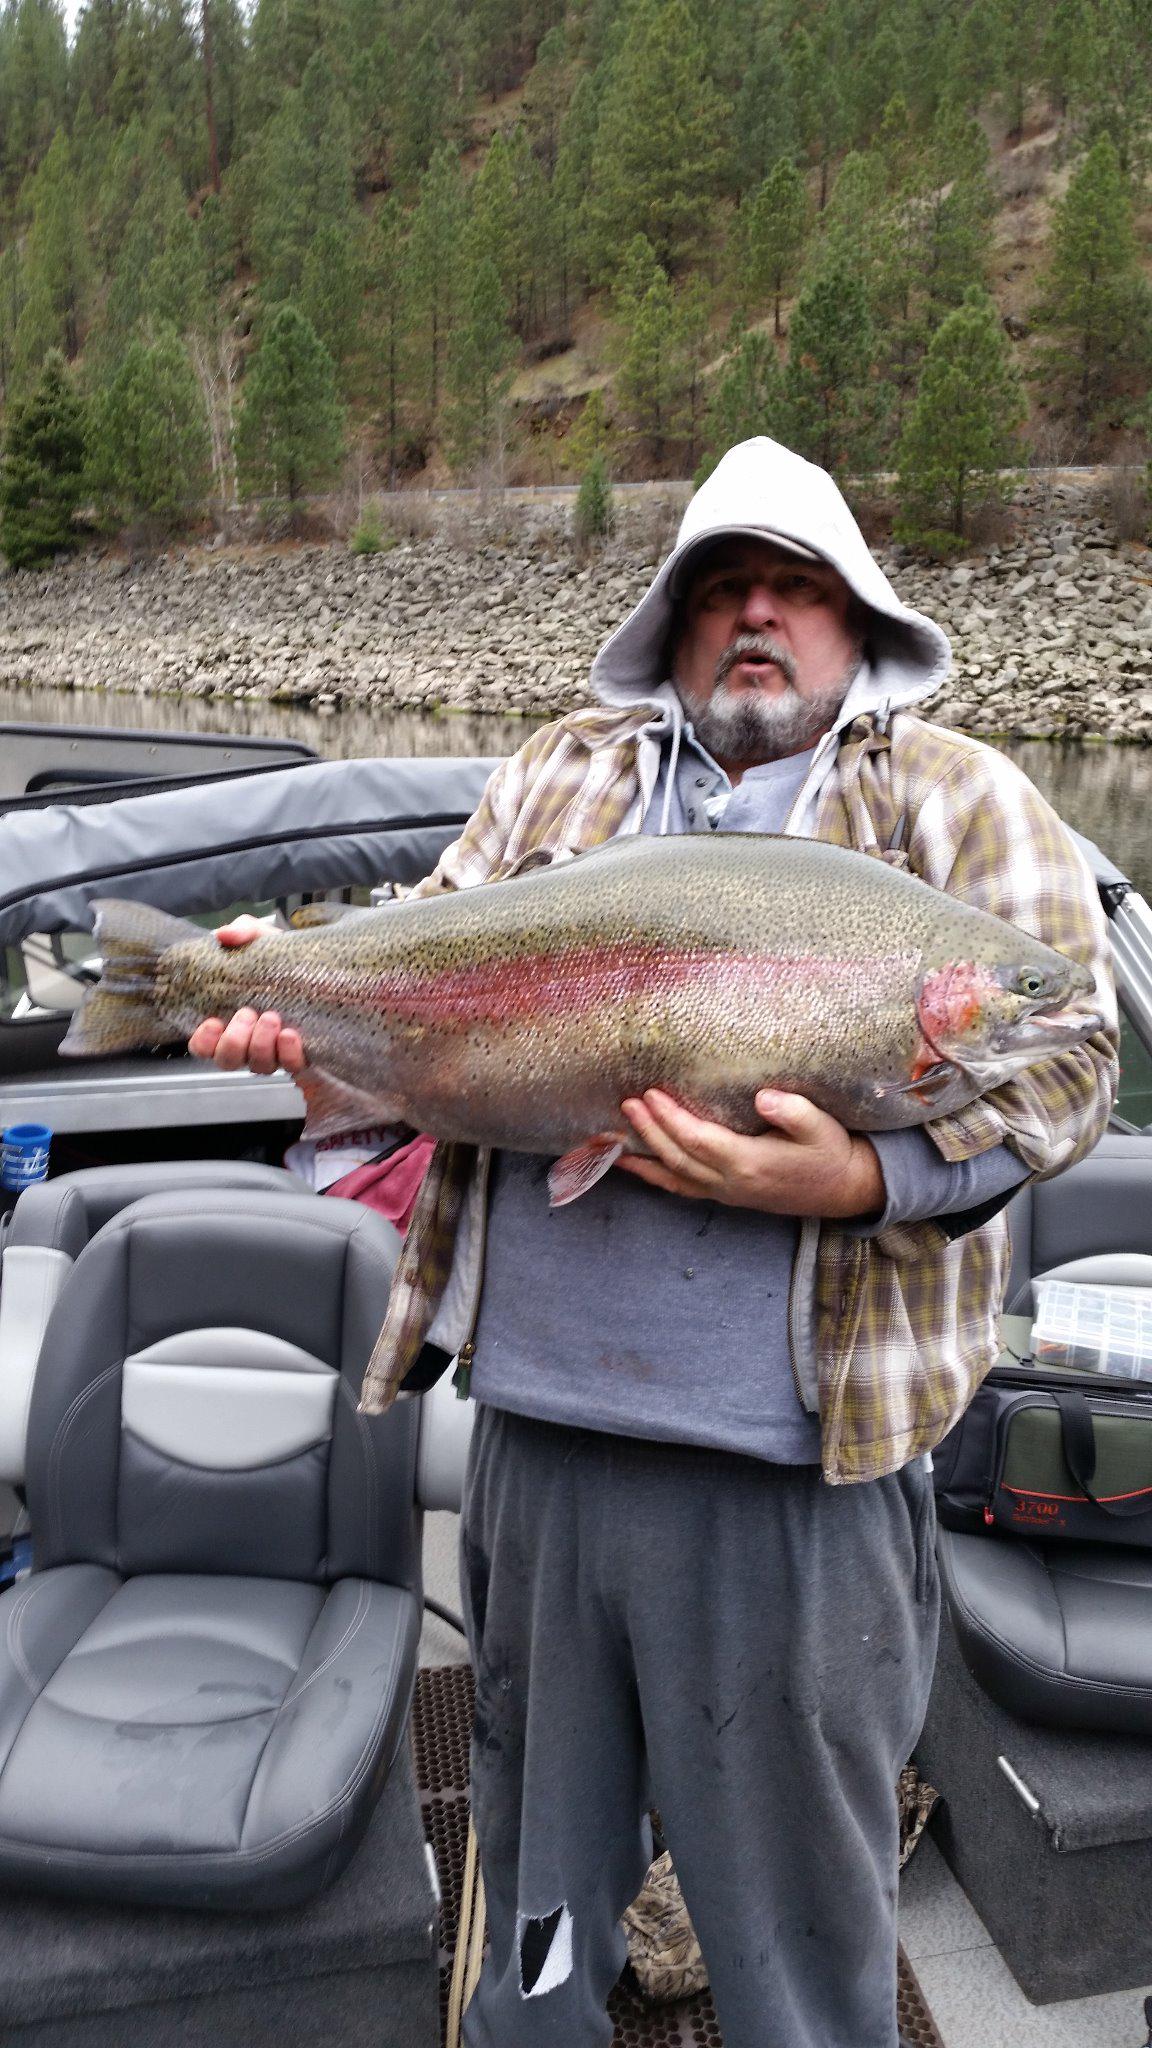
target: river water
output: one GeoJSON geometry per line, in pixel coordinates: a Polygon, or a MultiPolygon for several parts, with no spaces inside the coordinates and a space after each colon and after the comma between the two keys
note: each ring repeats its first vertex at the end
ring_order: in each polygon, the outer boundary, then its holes
{"type": "MultiPolygon", "coordinates": [[[[0,720],[128,728],[165,732],[234,734],[302,740],[326,758],[396,755],[498,755],[514,751],[541,721],[473,714],[427,714],[352,708],[326,713],[254,702],[217,701],[19,688],[0,690],[0,720]]],[[[1026,772],[1070,825],[1097,843],[1146,895],[1152,898],[1152,749],[1106,743],[1061,744],[1032,741],[1003,741],[1003,749],[1026,772]]]]}

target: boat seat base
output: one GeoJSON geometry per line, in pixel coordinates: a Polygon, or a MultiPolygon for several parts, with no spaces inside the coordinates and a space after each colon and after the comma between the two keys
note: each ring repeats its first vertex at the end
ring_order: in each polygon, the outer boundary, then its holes
{"type": "Polygon", "coordinates": [[[931,1829],[947,1861],[1027,1998],[1038,2004],[1128,1990],[1152,1984],[1152,1754],[1152,1739],[1135,1735],[1055,1729],[1020,1720],[988,1696],[969,1673],[945,1613],[933,1690],[923,1733],[914,1753],[921,1775],[943,1795],[931,1829]]]}
{"type": "Polygon", "coordinates": [[[222,2048],[333,2048],[439,2048],[437,1907],[408,1746],[398,1755],[362,1843],[342,1876],[315,1900],[290,1910],[219,1913],[88,1904],[0,1892],[0,2036],[6,2048],[222,2048]]]}

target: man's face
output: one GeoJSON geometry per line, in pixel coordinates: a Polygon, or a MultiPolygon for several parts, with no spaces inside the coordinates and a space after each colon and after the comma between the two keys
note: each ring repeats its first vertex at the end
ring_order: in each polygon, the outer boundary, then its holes
{"type": "Polygon", "coordinates": [[[741,768],[806,750],[833,722],[861,657],[860,635],[852,620],[852,596],[846,581],[829,564],[803,561],[768,541],[736,537],[710,551],[689,583],[673,663],[673,680],[698,738],[725,768],[741,768]]]}

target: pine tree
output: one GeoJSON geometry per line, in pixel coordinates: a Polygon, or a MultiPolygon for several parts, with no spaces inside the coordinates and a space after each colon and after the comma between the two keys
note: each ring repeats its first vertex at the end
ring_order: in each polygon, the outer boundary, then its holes
{"type": "Polygon", "coordinates": [[[623,251],[615,274],[611,299],[612,318],[619,328],[626,332],[635,320],[637,312],[651,288],[666,279],[666,272],[647,236],[639,233],[633,236],[623,251]]]}
{"type": "Polygon", "coordinates": [[[884,243],[890,200],[886,187],[885,163],[877,150],[852,151],[844,159],[827,203],[818,222],[826,256],[836,252],[854,261],[870,281],[884,243]]]}
{"type": "Polygon", "coordinates": [[[876,451],[879,403],[876,374],[876,343],[863,279],[841,255],[825,261],[801,291],[791,319],[789,359],[785,379],[790,434],[795,449],[831,472],[870,468],[876,451]]]}
{"type": "Polygon", "coordinates": [[[665,461],[670,444],[684,438],[686,382],[681,336],[673,290],[667,274],[661,269],[635,307],[624,338],[616,389],[636,435],[658,467],[665,461]]]}
{"type": "Polygon", "coordinates": [[[98,357],[110,361],[140,325],[170,325],[183,335],[205,324],[208,316],[209,289],[208,276],[198,229],[190,217],[173,167],[162,158],[148,177],[128,221],[112,270],[103,318],[100,324],[98,357]]]}
{"type": "Polygon", "coordinates": [[[355,355],[359,345],[364,309],[365,267],[362,236],[358,224],[328,223],[320,228],[306,249],[299,298],[300,307],[339,370],[355,355]]]}
{"type": "Polygon", "coordinates": [[[406,292],[405,229],[399,201],[392,195],[382,205],[373,222],[366,248],[366,280],[369,299],[369,321],[376,343],[372,358],[379,381],[372,394],[379,393],[388,481],[394,485],[398,465],[405,396],[409,380],[408,333],[409,324],[406,292]]]}
{"type": "Polygon", "coordinates": [[[683,383],[683,411],[682,432],[684,440],[683,468],[690,474],[697,462],[706,403],[705,366],[709,355],[711,295],[703,277],[697,274],[685,280],[678,289],[676,296],[676,343],[680,355],[683,383]]]}
{"type": "Polygon", "coordinates": [[[601,278],[611,279],[630,232],[645,232],[663,263],[672,267],[685,261],[708,237],[710,218],[709,199],[716,193],[723,168],[729,110],[708,77],[704,44],[685,0],[636,0],[623,42],[606,82],[593,162],[588,214],[594,262],[601,278]]]}
{"type": "Polygon", "coordinates": [[[566,310],[572,293],[587,275],[590,268],[587,200],[596,152],[599,115],[599,84],[595,75],[585,73],[577,82],[560,129],[557,159],[551,187],[556,229],[559,282],[562,305],[566,310]]]}
{"type": "Polygon", "coordinates": [[[213,192],[219,193],[213,169],[213,138],[215,143],[215,158],[221,173],[227,172],[238,149],[243,106],[247,92],[250,55],[245,12],[240,0],[199,0],[200,24],[200,50],[203,78],[203,113],[208,160],[208,176],[213,192]]]}
{"type": "Polygon", "coordinates": [[[843,144],[844,136],[850,124],[850,116],[841,88],[839,77],[823,51],[805,27],[794,28],[787,50],[791,99],[794,107],[799,145],[808,161],[818,167],[820,176],[818,204],[821,211],[827,200],[832,160],[843,144]]]}
{"type": "Polygon", "coordinates": [[[564,451],[567,464],[582,477],[598,459],[602,463],[606,474],[610,475],[612,438],[603,391],[598,388],[588,393],[579,417],[565,439],[564,451]]]}
{"type": "Polygon", "coordinates": [[[522,0],[474,0],[469,23],[475,77],[481,91],[495,99],[515,86],[523,76],[526,58],[526,11],[522,0]]]}
{"type": "Polygon", "coordinates": [[[97,119],[112,114],[114,89],[120,64],[120,43],[127,30],[128,8],[124,0],[88,0],[80,10],[70,67],[72,88],[78,98],[86,94],[97,119]]]}
{"type": "Polygon", "coordinates": [[[924,161],[923,198],[919,205],[920,282],[927,304],[928,328],[934,327],[943,313],[959,305],[969,290],[984,283],[995,206],[989,145],[981,123],[947,104],[940,109],[927,142],[924,161]]]}
{"type": "Polygon", "coordinates": [[[161,530],[174,530],[198,512],[207,491],[210,468],[210,443],[199,389],[185,346],[170,328],[149,342],[139,336],[129,344],[95,408],[92,430],[91,477],[97,493],[114,515],[161,530]]]}
{"type": "Polygon", "coordinates": [[[1044,80],[1055,109],[1063,118],[1080,109],[1092,74],[1091,49],[1094,36],[1094,11],[1089,0],[1057,0],[1049,15],[1042,42],[1041,57],[1044,80]]]}
{"type": "Polygon", "coordinates": [[[1023,134],[1028,102],[1029,88],[1040,70],[1040,51],[1043,29],[1047,19],[1047,0],[1012,0],[1012,5],[1002,10],[1003,93],[1008,116],[1010,138],[1017,142],[1023,134]]]}
{"type": "Polygon", "coordinates": [[[68,54],[64,14],[56,0],[11,0],[0,21],[0,175],[9,198],[42,160],[66,112],[68,88],[68,54]]]}
{"type": "Polygon", "coordinates": [[[82,214],[86,221],[94,220],[98,198],[105,180],[114,139],[110,120],[96,118],[87,94],[81,94],[70,125],[73,160],[82,214]]]}
{"type": "Polygon", "coordinates": [[[516,165],[510,140],[501,130],[496,132],[470,188],[470,243],[476,258],[488,257],[496,268],[505,302],[513,306],[516,325],[522,323],[525,280],[524,239],[525,222],[517,186],[516,165]]]}
{"type": "Polygon", "coordinates": [[[308,62],[300,88],[287,92],[281,106],[259,137],[251,162],[251,245],[264,303],[270,306],[300,290],[308,247],[321,228],[347,226],[353,218],[352,143],[347,101],[323,50],[308,62]]]}
{"type": "Polygon", "coordinates": [[[1140,275],[1134,226],[1132,192],[1111,139],[1104,135],[1087,154],[1055,212],[1049,266],[1041,283],[1042,297],[1034,318],[1055,337],[1040,353],[1037,373],[1063,391],[1082,427],[1097,419],[1128,368],[1147,350],[1149,327],[1149,289],[1140,275]]]}
{"type": "Polygon", "coordinates": [[[499,473],[506,443],[509,396],[516,353],[498,270],[491,258],[483,258],[475,267],[460,329],[452,344],[449,368],[450,400],[446,422],[449,459],[454,470],[481,470],[487,478],[499,473]]]}
{"type": "Polygon", "coordinates": [[[775,336],[781,336],[781,302],[797,271],[807,228],[808,204],[803,181],[793,162],[781,156],[740,216],[740,257],[738,287],[740,302],[750,312],[758,312],[767,302],[772,304],[775,336]]]}
{"type": "Polygon", "coordinates": [[[309,488],[318,488],[331,479],[343,455],[344,413],[336,394],[334,362],[304,315],[292,304],[279,307],[269,319],[265,335],[245,379],[237,433],[237,457],[242,487],[250,494],[275,499],[286,498],[290,506],[309,488]]]}
{"type": "Polygon", "coordinates": [[[867,45],[855,54],[853,63],[845,69],[845,109],[847,138],[856,149],[866,149],[872,142],[876,125],[876,114],[901,87],[905,72],[906,49],[892,20],[881,20],[867,45]]]}
{"type": "Polygon", "coordinates": [[[696,475],[697,484],[703,482],[727,449],[746,439],[759,435],[778,437],[787,430],[787,416],[783,372],[771,338],[759,331],[736,334],[726,359],[715,379],[706,416],[704,435],[705,455],[696,475]]]}
{"type": "Polygon", "coordinates": [[[995,307],[986,294],[974,288],[935,332],[925,360],[915,400],[898,449],[900,537],[922,539],[940,530],[962,537],[966,518],[974,506],[1002,498],[1005,488],[998,473],[1012,462],[1025,413],[1021,377],[1012,359],[995,307]]]}
{"type": "Polygon", "coordinates": [[[105,158],[103,173],[96,196],[94,229],[96,247],[106,269],[114,266],[131,219],[142,194],[166,157],[163,124],[148,123],[135,116],[112,139],[105,158]]]}
{"type": "Polygon", "coordinates": [[[82,496],[86,455],[86,421],[84,405],[70,385],[61,353],[52,350],[45,359],[38,387],[28,400],[11,408],[3,462],[0,466],[0,547],[13,568],[37,565],[75,547],[78,538],[72,520],[82,496]]]}
{"type": "Polygon", "coordinates": [[[14,243],[0,252],[0,399],[7,405],[13,396],[15,363],[15,341],[24,299],[20,254],[14,243]]]}
{"type": "Polygon", "coordinates": [[[775,22],[763,25],[757,34],[736,95],[731,126],[729,189],[738,197],[759,189],[781,158],[794,161],[799,144],[791,90],[791,80],[783,46],[775,22]]]}
{"type": "Polygon", "coordinates": [[[1149,48],[1149,21],[1140,0],[1094,0],[1090,34],[1084,54],[1084,134],[1090,143],[1109,135],[1115,147],[1121,168],[1131,180],[1140,179],[1147,172],[1152,151],[1152,65],[1149,48]]]}
{"type": "Polygon", "coordinates": [[[23,290],[27,300],[36,301],[43,340],[16,346],[26,371],[38,370],[44,346],[59,346],[71,360],[79,349],[90,284],[91,270],[69,143],[60,129],[27,190],[31,217],[24,251],[23,290]]]}
{"type": "Polygon", "coordinates": [[[410,191],[431,163],[434,156],[455,134],[452,79],[442,53],[442,39],[430,30],[422,36],[406,68],[397,110],[394,173],[397,184],[410,191]]]}
{"type": "Polygon", "coordinates": [[[163,117],[171,134],[172,161],[183,185],[195,190],[208,176],[208,152],[203,110],[203,89],[200,60],[188,0],[147,0],[143,54],[145,104],[163,117]]]}
{"type": "Polygon", "coordinates": [[[424,364],[423,389],[418,396],[422,416],[421,429],[426,437],[434,431],[440,404],[446,348],[459,305],[461,264],[464,252],[466,211],[460,164],[455,151],[446,146],[436,152],[421,183],[418,202],[413,213],[407,242],[404,285],[413,347],[424,364]]]}
{"type": "Polygon", "coordinates": [[[572,67],[563,30],[557,26],[550,29],[539,45],[534,66],[525,82],[522,98],[523,118],[533,151],[547,172],[551,173],[556,165],[565,110],[571,99],[573,86],[572,67]]]}

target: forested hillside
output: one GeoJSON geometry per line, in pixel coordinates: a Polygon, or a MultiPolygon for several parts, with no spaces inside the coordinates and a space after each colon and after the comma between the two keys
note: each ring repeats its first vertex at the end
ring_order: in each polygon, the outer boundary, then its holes
{"type": "Polygon", "coordinates": [[[8,421],[7,482],[53,473],[107,516],[173,526],[243,495],[291,501],[352,471],[367,489],[404,482],[690,476],[738,435],[769,430],[842,473],[898,468],[907,530],[962,529],[969,505],[1002,462],[1145,459],[1152,355],[1152,235],[1146,180],[1152,152],[1152,0],[547,0],[255,0],[87,0],[70,44],[58,0],[6,0],[0,18],[0,396],[8,421]]]}

